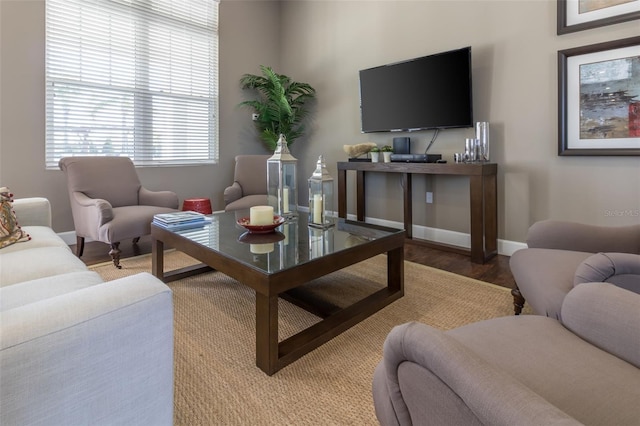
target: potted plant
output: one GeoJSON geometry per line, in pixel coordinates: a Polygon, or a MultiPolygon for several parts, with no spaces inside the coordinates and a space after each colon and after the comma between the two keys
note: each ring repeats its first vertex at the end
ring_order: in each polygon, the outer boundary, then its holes
{"type": "Polygon", "coordinates": [[[257,115],[254,119],[256,126],[260,133],[260,138],[270,151],[275,151],[280,134],[284,134],[288,146],[292,145],[296,139],[303,135],[305,131],[303,120],[308,115],[307,102],[315,98],[315,89],[308,84],[294,81],[288,76],[276,73],[272,68],[260,65],[262,75],[244,74],[240,80],[241,89],[255,89],[258,93],[259,99],[241,102],[238,106],[248,106],[253,108],[257,115]]]}
{"type": "Polygon", "coordinates": [[[393,149],[391,146],[387,145],[383,146],[381,149],[382,153],[383,151],[384,162],[388,162],[387,163],[391,161],[391,155],[393,151],[393,149]]]}
{"type": "Polygon", "coordinates": [[[371,161],[374,162],[379,162],[379,160],[380,148],[376,147],[375,147],[370,150],[371,157],[371,161]]]}

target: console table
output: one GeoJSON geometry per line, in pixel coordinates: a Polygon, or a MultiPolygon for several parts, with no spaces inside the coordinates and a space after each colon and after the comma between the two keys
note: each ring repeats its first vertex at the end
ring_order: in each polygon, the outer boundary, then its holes
{"type": "Polygon", "coordinates": [[[356,209],[358,221],[364,221],[365,215],[365,172],[388,173],[402,173],[403,187],[404,228],[408,239],[428,245],[451,250],[470,255],[471,261],[475,263],[484,263],[497,254],[497,163],[456,163],[452,164],[391,162],[391,163],[353,162],[338,162],[338,216],[343,218],[347,217],[347,171],[356,171],[356,209]],[[424,240],[413,240],[412,233],[412,174],[469,176],[470,185],[470,226],[471,248],[469,249],[431,242],[424,240]]]}

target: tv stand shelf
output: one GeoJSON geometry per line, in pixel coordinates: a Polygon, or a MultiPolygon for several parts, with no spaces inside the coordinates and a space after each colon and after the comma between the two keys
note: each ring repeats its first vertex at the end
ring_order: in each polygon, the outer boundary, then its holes
{"type": "Polygon", "coordinates": [[[338,162],[338,216],[345,219],[347,215],[347,171],[356,171],[356,212],[358,221],[364,221],[365,215],[365,172],[390,173],[402,173],[403,185],[404,228],[407,238],[413,240],[412,231],[412,174],[469,176],[470,185],[470,226],[471,248],[469,249],[420,240],[413,241],[422,241],[431,246],[468,254],[474,263],[484,263],[497,254],[497,163],[459,163],[449,164],[427,163],[401,163],[338,162]]]}

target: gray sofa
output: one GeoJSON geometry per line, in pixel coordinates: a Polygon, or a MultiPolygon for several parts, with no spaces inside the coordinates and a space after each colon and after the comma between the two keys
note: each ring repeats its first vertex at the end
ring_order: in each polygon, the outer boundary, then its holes
{"type": "Polygon", "coordinates": [[[149,273],[143,273],[104,283],[98,274],[89,270],[51,228],[51,214],[49,202],[43,198],[15,199],[13,206],[20,225],[31,237],[30,241],[16,243],[0,249],[0,424],[5,425],[170,425],[173,421],[173,318],[172,295],[168,287],[149,273]]]}
{"type": "Polygon", "coordinates": [[[536,425],[608,425],[627,426],[640,425],[640,295],[608,283],[582,283],[568,292],[562,303],[562,321],[544,316],[532,315],[502,317],[471,324],[444,332],[424,324],[410,323],[393,328],[385,341],[382,360],[374,373],[373,392],[376,414],[382,425],[536,425]]]}
{"type": "Polygon", "coordinates": [[[546,220],[534,223],[528,231],[526,242],[529,248],[516,251],[510,258],[510,267],[517,286],[513,291],[515,313],[519,315],[526,301],[536,314],[559,318],[563,300],[567,293],[579,282],[594,281],[606,281],[640,293],[640,263],[634,255],[640,254],[640,225],[620,226],[597,226],[557,220],[546,220]],[[602,271],[594,275],[589,275],[590,271],[602,271]]]}

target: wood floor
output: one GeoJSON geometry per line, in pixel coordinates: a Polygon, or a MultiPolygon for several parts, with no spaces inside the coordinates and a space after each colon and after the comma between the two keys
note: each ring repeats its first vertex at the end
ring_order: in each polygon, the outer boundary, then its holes
{"type": "MultiPolygon", "coordinates": [[[[468,256],[460,254],[430,248],[408,241],[405,245],[405,259],[417,263],[476,279],[508,288],[515,288],[515,283],[509,267],[509,256],[498,255],[485,264],[476,264],[471,262],[468,256]]],[[[86,243],[82,260],[88,265],[110,261],[111,259],[108,254],[109,246],[103,243],[93,242],[86,243]]],[[[124,241],[119,245],[122,252],[122,258],[130,257],[151,252],[151,239],[149,235],[141,238],[137,245],[133,245],[130,241],[124,241]]],[[[72,244],[71,248],[75,252],[76,247],[72,244]]]]}

